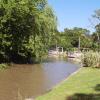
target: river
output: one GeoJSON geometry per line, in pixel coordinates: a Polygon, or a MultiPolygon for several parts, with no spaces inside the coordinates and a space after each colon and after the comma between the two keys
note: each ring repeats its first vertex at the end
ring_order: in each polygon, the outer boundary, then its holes
{"type": "Polygon", "coordinates": [[[49,91],[55,86],[65,79],[71,74],[77,70],[79,69],[79,64],[75,64],[66,60],[56,60],[52,59],[52,60],[47,61],[40,64],[32,64],[34,65],[26,64],[12,64],[14,65],[10,68],[5,70],[0,71],[0,100],[25,100],[25,98],[34,98],[45,93],[49,91]]]}

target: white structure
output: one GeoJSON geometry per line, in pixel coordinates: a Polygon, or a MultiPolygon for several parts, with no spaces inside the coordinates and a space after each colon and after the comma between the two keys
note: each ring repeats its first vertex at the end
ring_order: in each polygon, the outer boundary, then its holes
{"type": "Polygon", "coordinates": [[[35,100],[32,98],[27,98],[24,100],[35,100]]]}
{"type": "Polygon", "coordinates": [[[81,58],[83,54],[81,53],[83,52],[77,52],[79,51],[75,52],[69,52],[68,55],[69,58],[81,58]]]}
{"type": "Polygon", "coordinates": [[[66,55],[66,52],[64,52],[63,47],[56,47],[56,49],[54,50],[49,50],[49,56],[62,56],[66,55]]]}

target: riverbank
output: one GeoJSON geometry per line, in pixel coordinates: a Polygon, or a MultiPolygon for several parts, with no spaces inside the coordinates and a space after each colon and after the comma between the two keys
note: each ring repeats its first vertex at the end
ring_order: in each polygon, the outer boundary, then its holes
{"type": "Polygon", "coordinates": [[[44,95],[37,98],[36,100],[100,100],[100,69],[92,68],[81,68],[77,74],[73,75],[67,80],[66,80],[60,84],[60,85],[55,88],[50,92],[44,95]]]}

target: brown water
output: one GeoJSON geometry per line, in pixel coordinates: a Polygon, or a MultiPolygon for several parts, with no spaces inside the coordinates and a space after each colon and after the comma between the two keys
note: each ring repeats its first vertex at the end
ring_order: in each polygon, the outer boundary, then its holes
{"type": "Polygon", "coordinates": [[[65,61],[61,60],[55,60],[57,61],[50,62],[46,62],[41,64],[29,65],[12,65],[14,66],[10,68],[2,71],[0,71],[0,100],[25,100],[25,98],[34,98],[47,92],[50,90],[57,84],[63,80],[67,77],[72,73],[78,69],[79,69],[79,65],[70,63],[70,62],[65,61]]]}

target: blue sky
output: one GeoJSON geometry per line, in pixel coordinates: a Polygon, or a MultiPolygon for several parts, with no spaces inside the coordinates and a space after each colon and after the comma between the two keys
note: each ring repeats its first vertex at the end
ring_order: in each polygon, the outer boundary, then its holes
{"type": "Polygon", "coordinates": [[[53,8],[57,17],[58,17],[58,27],[59,31],[63,31],[63,29],[67,27],[67,28],[80,27],[90,29],[88,30],[92,31],[94,30],[90,27],[91,25],[89,21],[89,17],[91,20],[91,17],[94,13],[95,10],[100,8],[100,0],[48,0],[49,3],[53,8]]]}

